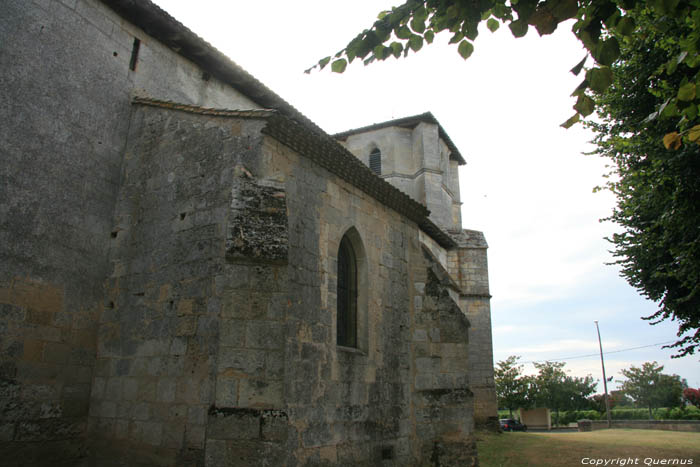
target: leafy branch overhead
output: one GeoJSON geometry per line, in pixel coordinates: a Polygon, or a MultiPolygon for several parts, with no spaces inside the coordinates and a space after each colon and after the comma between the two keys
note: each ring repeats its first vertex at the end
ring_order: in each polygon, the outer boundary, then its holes
{"type": "Polygon", "coordinates": [[[700,349],[700,219],[700,147],[695,144],[700,138],[700,127],[690,124],[681,132],[677,127],[678,118],[690,120],[689,112],[694,112],[689,99],[673,103],[669,99],[679,94],[684,99],[694,98],[692,88],[687,84],[694,82],[697,70],[681,63],[664,80],[659,77],[670,57],[679,57],[681,45],[693,26],[687,18],[655,17],[649,10],[629,13],[646,33],[621,42],[621,57],[612,65],[613,83],[604,92],[594,93],[597,117],[585,123],[594,133],[595,154],[608,159],[611,172],[604,187],[616,196],[616,205],[608,219],[621,227],[609,239],[614,246],[615,263],[620,269],[620,274],[643,295],[658,304],[658,310],[647,318],[652,324],[671,318],[678,326],[678,340],[671,347],[677,349],[678,356],[689,355],[700,349]],[[652,114],[666,118],[648,118],[652,114]],[[692,143],[683,146],[682,139],[692,143]]]}
{"type": "Polygon", "coordinates": [[[505,24],[516,38],[525,36],[532,26],[541,36],[553,33],[561,22],[574,19],[572,31],[589,53],[570,71],[576,75],[580,74],[588,57],[592,57],[595,65],[586,71],[584,79],[572,94],[577,99],[574,106],[575,114],[561,125],[568,128],[595,111],[595,102],[591,94],[603,92],[613,81],[611,66],[619,57],[621,43],[649,32],[635,22],[635,13],[643,12],[660,18],[669,17],[685,20],[688,34],[680,39],[678,55],[672,56],[660,67],[655,76],[662,86],[668,86],[677,68],[682,65],[695,71],[692,78],[680,84],[649,118],[676,117],[681,131],[663,140],[667,148],[677,148],[683,139],[700,144],[700,125],[697,125],[700,93],[695,91],[700,82],[698,74],[700,35],[700,0],[471,0],[409,0],[402,5],[380,13],[372,26],[360,33],[335,55],[324,58],[305,72],[323,68],[330,64],[332,71],[341,73],[356,59],[363,61],[365,65],[392,57],[398,58],[420,50],[426,43],[431,44],[438,33],[451,34],[450,44],[456,44],[458,54],[466,60],[473,52],[479,26],[483,21],[491,32],[505,24]]]}

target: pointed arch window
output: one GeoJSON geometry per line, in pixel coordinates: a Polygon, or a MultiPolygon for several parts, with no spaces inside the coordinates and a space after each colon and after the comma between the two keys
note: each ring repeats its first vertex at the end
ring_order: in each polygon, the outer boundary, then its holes
{"type": "Polygon", "coordinates": [[[371,152],[369,156],[369,166],[372,171],[377,175],[381,175],[382,171],[381,151],[375,147],[371,152]]]}
{"type": "Polygon", "coordinates": [[[346,235],[341,240],[338,252],[337,263],[338,267],[337,274],[337,345],[348,347],[357,347],[357,298],[358,294],[357,281],[357,259],[351,243],[346,235]]]}

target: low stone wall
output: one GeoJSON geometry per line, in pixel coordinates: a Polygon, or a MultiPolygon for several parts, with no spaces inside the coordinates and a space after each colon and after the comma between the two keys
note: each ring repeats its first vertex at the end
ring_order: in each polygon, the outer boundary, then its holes
{"type": "MultiPolygon", "coordinates": [[[[694,420],[612,420],[612,428],[645,429],[692,432],[700,432],[700,421],[694,420]]],[[[603,420],[580,420],[578,423],[578,431],[588,431],[604,429],[608,427],[607,421],[603,420]]]]}

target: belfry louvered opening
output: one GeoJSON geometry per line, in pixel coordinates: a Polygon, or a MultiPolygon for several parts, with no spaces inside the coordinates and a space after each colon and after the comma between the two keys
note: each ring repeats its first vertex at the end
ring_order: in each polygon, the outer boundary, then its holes
{"type": "Polygon", "coordinates": [[[369,166],[372,171],[377,175],[381,175],[382,171],[381,152],[378,148],[374,148],[370,154],[369,159],[369,166]]]}

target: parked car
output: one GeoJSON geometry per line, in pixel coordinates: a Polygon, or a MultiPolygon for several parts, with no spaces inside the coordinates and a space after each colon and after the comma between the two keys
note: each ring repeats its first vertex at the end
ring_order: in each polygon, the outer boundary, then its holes
{"type": "Polygon", "coordinates": [[[501,430],[506,431],[527,431],[527,426],[514,419],[500,419],[499,422],[501,430]]]}

